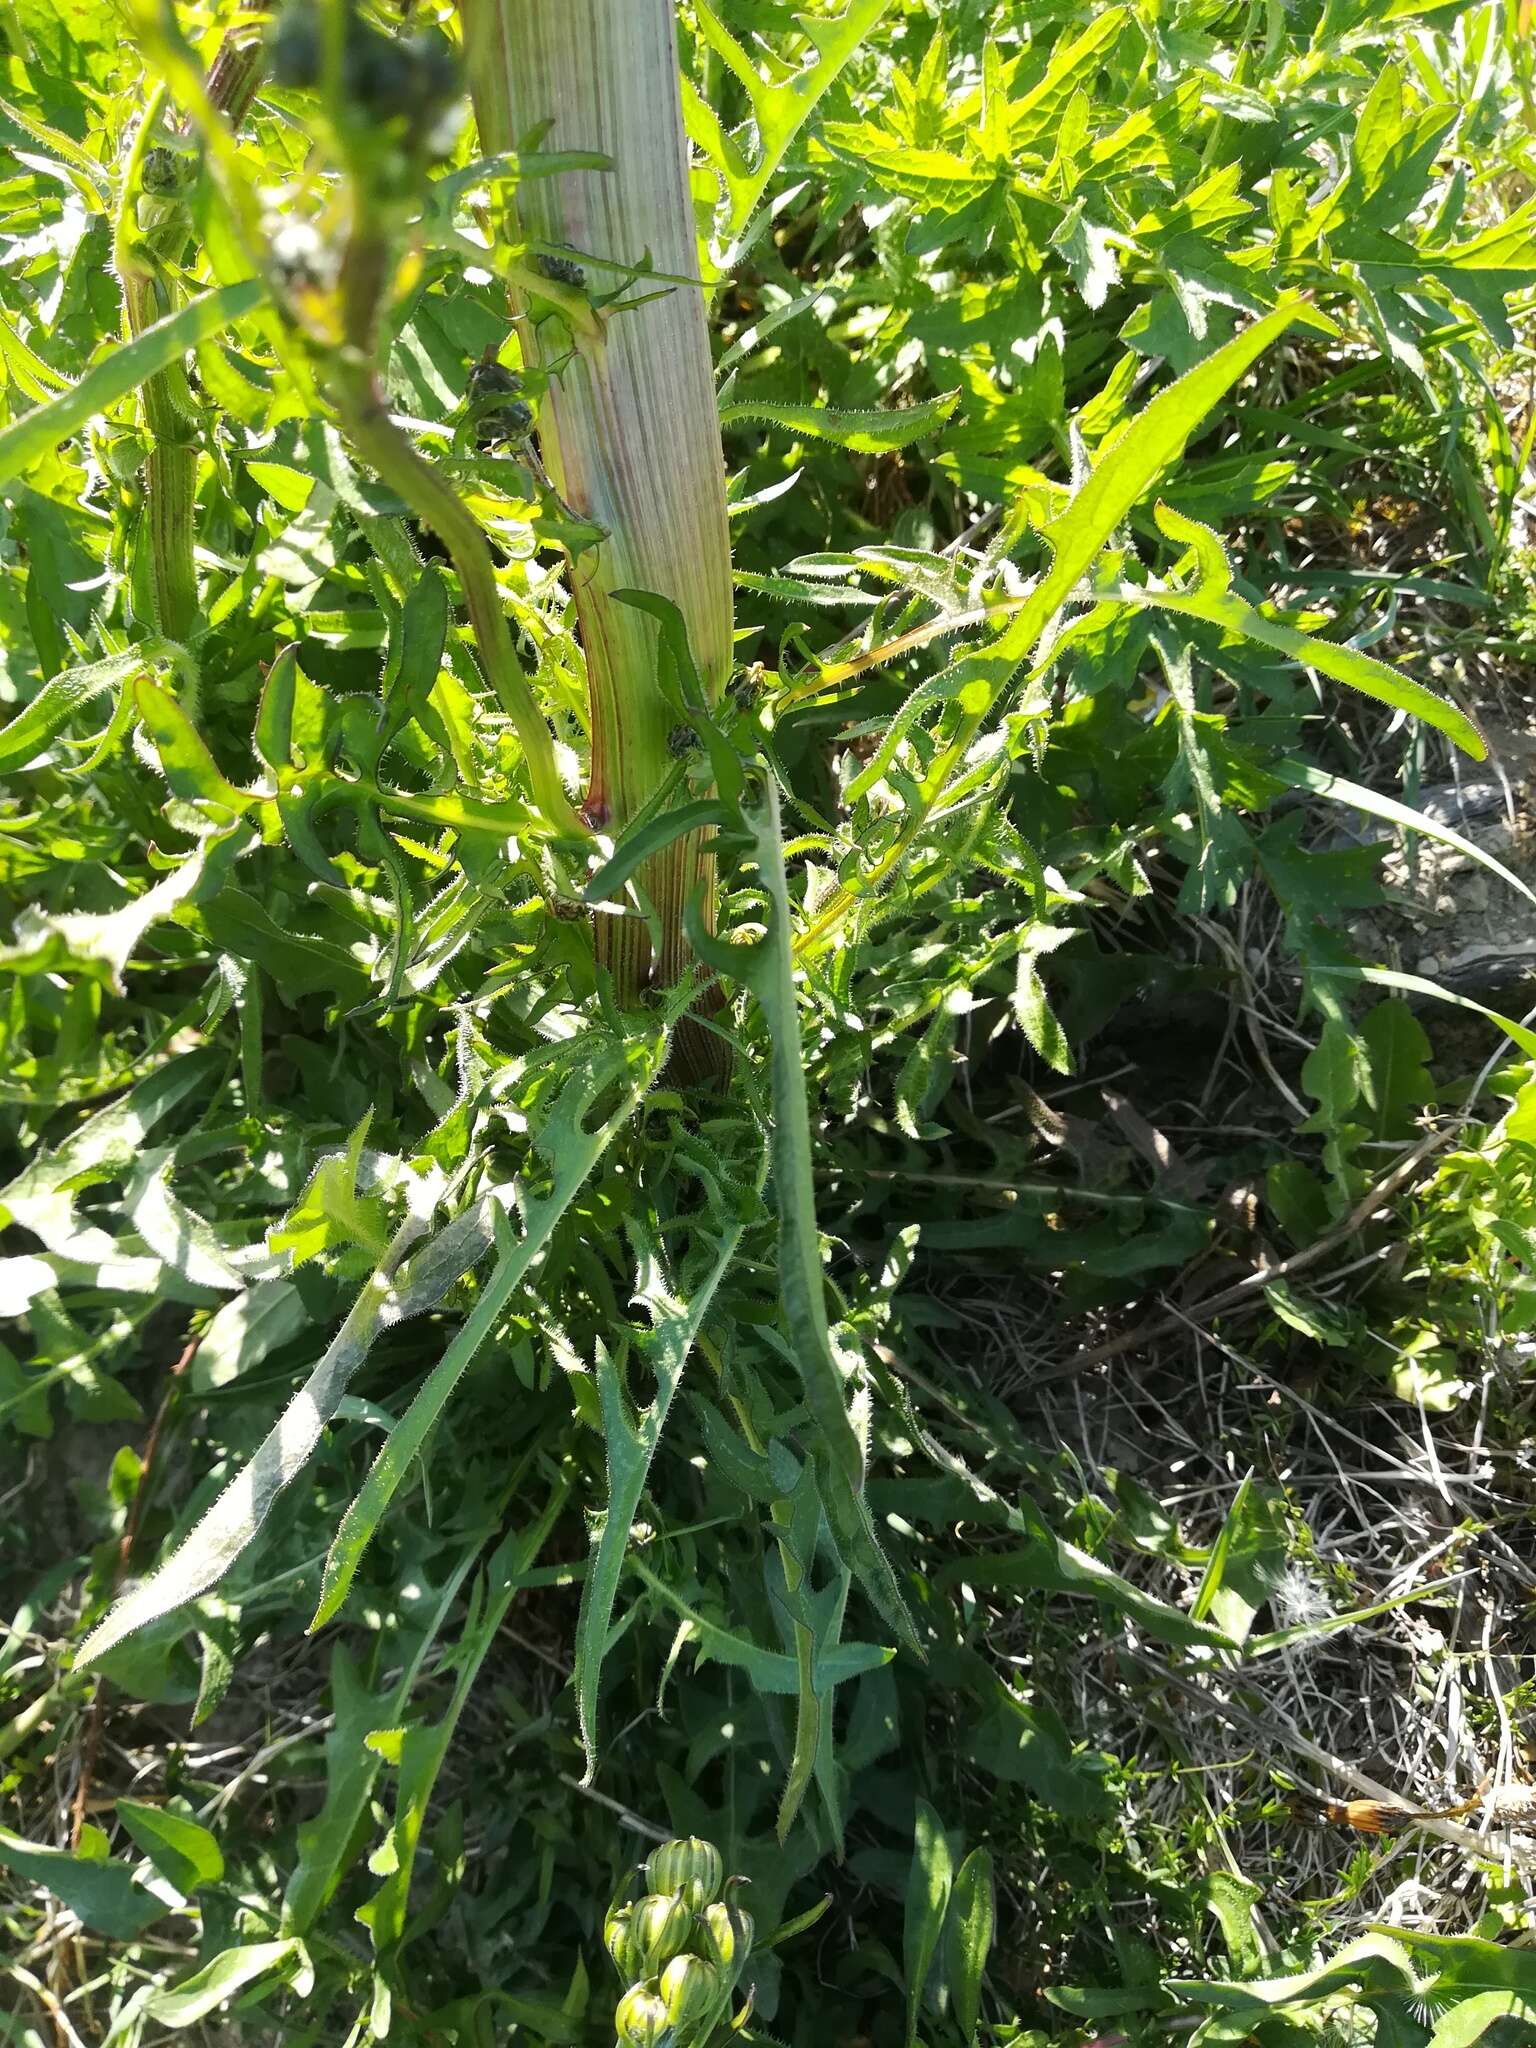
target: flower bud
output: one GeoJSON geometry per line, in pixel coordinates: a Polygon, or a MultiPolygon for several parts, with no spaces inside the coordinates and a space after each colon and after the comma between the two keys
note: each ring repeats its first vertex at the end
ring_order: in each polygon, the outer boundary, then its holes
{"type": "Polygon", "coordinates": [[[654,1892],[681,1892],[690,1910],[700,1912],[715,1899],[721,1886],[723,1867],[720,1853],[714,1845],[697,1837],[666,1842],[650,1854],[645,1865],[646,1881],[654,1892]]]}
{"type": "Polygon", "coordinates": [[[523,389],[521,377],[492,358],[476,361],[470,368],[466,384],[466,397],[471,400],[493,397],[516,397],[523,389]]]}
{"type": "Polygon", "coordinates": [[[181,195],[195,179],[197,171],[196,159],[164,145],[154,145],[145,152],[140,169],[140,181],[143,192],[153,198],[168,199],[181,195]]]}
{"type": "Polygon", "coordinates": [[[753,1917],[743,1909],[724,1899],[708,1906],[701,1915],[702,1951],[717,1965],[728,1985],[734,1985],[751,1952],[754,1929],[753,1917]]]}
{"type": "Polygon", "coordinates": [[[475,424],[477,446],[487,450],[524,441],[528,438],[534,423],[533,410],[524,400],[514,399],[503,405],[480,413],[475,424]]]}
{"type": "Polygon", "coordinates": [[[665,2012],[675,2031],[676,2048],[690,2048],[703,2041],[719,2016],[725,1993],[718,1970],[711,1963],[691,1954],[682,1954],[674,1958],[662,1973],[659,1989],[665,2012]]]}
{"type": "Polygon", "coordinates": [[[634,1967],[632,1974],[644,1976],[653,1975],[688,1946],[694,1927],[693,1917],[682,1894],[674,1892],[648,1895],[633,1908],[630,1924],[630,1942],[634,1967]]]}
{"type": "Polygon", "coordinates": [[[604,1922],[604,1942],[610,1957],[622,1978],[628,1983],[641,1974],[636,1956],[633,1929],[633,1907],[627,1904],[611,1909],[604,1922]]]}
{"type": "Polygon", "coordinates": [[[578,289],[584,289],[586,281],[586,273],[581,266],[569,258],[535,252],[532,258],[533,267],[545,278],[578,289]]]}
{"type": "Polygon", "coordinates": [[[615,2014],[615,2025],[618,2042],[630,2048],[672,2048],[673,2024],[655,1981],[633,1985],[619,2002],[615,2014]]]}

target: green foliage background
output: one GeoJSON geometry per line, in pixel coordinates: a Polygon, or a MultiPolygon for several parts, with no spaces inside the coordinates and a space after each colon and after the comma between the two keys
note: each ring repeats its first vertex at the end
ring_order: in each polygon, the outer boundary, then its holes
{"type": "MultiPolygon", "coordinates": [[[[657,646],[685,735],[669,797],[719,830],[719,935],[694,934],[723,991],[733,1079],[715,1096],[680,1088],[665,1052],[692,985],[625,1014],[595,969],[588,913],[645,915],[628,883],[668,818],[589,858],[540,827],[513,723],[480,684],[442,555],[339,432],[315,339],[283,323],[239,247],[240,200],[325,227],[335,176],[311,94],[264,86],[227,166],[197,158],[160,326],[129,340],[113,261],[160,220],[130,177],[149,86],[177,53],[166,18],[9,0],[4,26],[0,670],[4,1215],[0,1524],[10,1585],[0,1657],[0,1866],[16,2002],[0,2038],[148,2042],[229,2020],[251,2040],[603,2043],[613,2032],[600,1922],[653,1836],[699,1832],[746,1878],[761,1935],[831,1908],[754,1956],[750,2039],[817,2043],[1335,2039],[1445,2048],[1536,2022],[1522,1895],[1472,1855],[1479,1935],[1339,1931],[1323,1902],[1262,1922],[1220,1827],[1146,1802],[1177,1754],[1139,1741],[1144,1658],[1243,1703],[1248,1673],[1377,1605],[1381,1586],[1345,1583],[1326,1621],[1288,1622],[1272,1596],[1310,1532],[1280,1483],[1235,1483],[1210,1525],[1036,1443],[975,1356],[975,1302],[1008,1302],[1049,1375],[1175,1298],[1207,1324],[1256,1303],[1255,1256],[1296,1261],[1245,1330],[1273,1374],[1337,1373],[1336,1396],[1452,1411],[1496,1332],[1529,1323],[1536,1038],[1509,1019],[1442,1037],[1432,1001],[1359,950],[1349,918],[1382,902],[1385,844],[1335,830],[1362,813],[1393,829],[1518,700],[1530,573],[1518,502],[1530,447],[1522,318],[1536,275],[1527,24],[1500,0],[1150,0],[1099,9],[859,0],[843,15],[746,0],[679,10],[738,569],[739,682],[710,713],[665,606],[657,646]],[[182,641],[159,630],[145,511],[146,378],[179,376],[195,465],[198,621],[182,641]],[[1182,1175],[1152,1125],[1232,1058],[1242,1113],[1189,1121],[1182,1175]],[[1341,1293],[1302,1277],[1361,1234],[1411,1250],[1341,1293]],[[1085,1726],[1073,1669],[1107,1655],[1123,1705],[1085,1726]],[[1260,951],[1273,1043],[1249,1022],[1260,951]],[[1410,1154],[1385,1225],[1368,1196],[1410,1154]]],[[[477,203],[551,167],[482,166],[472,132],[407,194],[415,248],[388,320],[389,396],[495,543],[501,596],[573,794],[587,737],[562,545],[590,545],[526,460],[481,448],[464,402],[470,365],[509,345],[504,280],[539,251],[476,249],[477,203]]],[[[186,7],[171,28],[206,60],[229,21],[186,7]]],[[[1518,921],[1530,891],[1494,859],[1518,921]]],[[[1261,1757],[1245,1797],[1275,1811],[1261,1757]]]]}

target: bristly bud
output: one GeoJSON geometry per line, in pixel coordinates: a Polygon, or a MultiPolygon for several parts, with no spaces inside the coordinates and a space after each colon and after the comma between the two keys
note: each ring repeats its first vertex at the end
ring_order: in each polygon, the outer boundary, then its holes
{"type": "Polygon", "coordinates": [[[525,442],[532,431],[535,417],[531,407],[522,399],[512,399],[506,404],[482,413],[475,422],[476,445],[485,450],[525,442]]]}
{"type": "Polygon", "coordinates": [[[570,259],[555,255],[535,253],[532,258],[533,267],[548,280],[564,284],[576,289],[584,289],[586,282],[586,274],[582,266],[570,259]]]}
{"type": "Polygon", "coordinates": [[[195,157],[164,145],[154,145],[145,152],[140,169],[140,183],[143,191],[149,198],[168,199],[178,197],[195,181],[198,168],[195,157]]]}
{"type": "Polygon", "coordinates": [[[471,366],[466,383],[466,397],[472,401],[492,396],[517,396],[522,390],[522,380],[517,374],[494,359],[488,357],[478,360],[471,366]]]}
{"type": "Polygon", "coordinates": [[[473,420],[476,444],[484,450],[526,440],[534,426],[533,410],[519,395],[523,389],[522,378],[488,355],[472,365],[466,382],[465,399],[473,420]]]}
{"type": "MultiPolygon", "coordinates": [[[[424,145],[429,158],[440,154],[436,132],[461,91],[460,67],[451,46],[438,32],[428,30],[409,36],[394,36],[378,31],[349,5],[345,16],[341,84],[344,109],[352,121],[367,129],[402,123],[413,145],[424,145]]],[[[274,82],[284,87],[309,91],[323,84],[324,48],[320,14],[313,0],[289,0],[268,31],[268,57],[274,82]]]]}
{"type": "Polygon", "coordinates": [[[755,1925],[752,1916],[726,1898],[709,1905],[700,1916],[702,1950],[719,1968],[729,1988],[734,1986],[751,1952],[755,1925]]]}
{"type": "Polygon", "coordinates": [[[718,1970],[711,1963],[691,1954],[683,1954],[670,1961],[661,1977],[659,1989],[667,2016],[675,2031],[675,2048],[691,2048],[705,2039],[721,2012],[725,1995],[718,1970]]]}
{"type": "Polygon", "coordinates": [[[687,1948],[694,1931],[693,1914],[681,1892],[647,1895],[633,1909],[630,1924],[630,1940],[634,1966],[631,1974],[651,1976],[687,1948]]]}
{"type": "Polygon", "coordinates": [[[604,1922],[604,1940],[605,1946],[621,1978],[628,1984],[640,1973],[636,1957],[633,1933],[633,1906],[623,1905],[610,1910],[604,1922]]]}
{"type": "Polygon", "coordinates": [[[451,148],[458,124],[444,121],[460,93],[459,68],[452,49],[442,36],[432,30],[403,38],[379,33],[355,15],[347,23],[342,82],[344,98],[351,118],[369,129],[396,122],[403,125],[410,146],[435,159],[451,148]]]}
{"type": "Polygon", "coordinates": [[[723,1876],[723,1864],[719,1849],[701,1838],[691,1837],[665,1843],[652,1852],[646,1861],[645,1874],[648,1886],[655,1892],[680,1891],[690,1911],[699,1913],[718,1896],[723,1876]]]}
{"type": "Polygon", "coordinates": [[[618,2004],[615,2014],[615,2025],[618,2042],[629,2048],[673,2048],[674,2037],[672,2021],[655,1981],[632,1986],[618,2004]]]}

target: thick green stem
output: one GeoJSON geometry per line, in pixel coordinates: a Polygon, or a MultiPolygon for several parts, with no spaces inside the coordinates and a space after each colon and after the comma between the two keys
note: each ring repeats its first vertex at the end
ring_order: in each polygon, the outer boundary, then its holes
{"type": "Polygon", "coordinates": [[[198,455],[195,444],[156,439],[150,450],[144,471],[154,606],[158,630],[168,638],[185,643],[197,620],[198,598],[193,544],[198,455]]]}
{"type": "MultiPolygon", "coordinates": [[[[538,420],[544,459],[558,490],[574,511],[605,529],[607,539],[573,563],[572,584],[589,677],[592,761],[585,816],[614,836],[651,801],[675,765],[667,743],[679,717],[657,681],[657,627],[650,617],[613,599],[616,591],[639,588],[668,598],[682,614],[696,662],[712,695],[729,675],[732,651],[732,588],[722,460],[703,289],[680,285],[631,308],[605,310],[593,333],[576,332],[555,316],[535,324],[526,301],[516,302],[526,354],[552,377],[538,420]]],[[[519,233],[533,245],[603,260],[588,271],[588,291],[613,292],[625,265],[693,278],[698,265],[671,0],[460,0],[470,81],[484,150],[505,152],[539,129],[543,148],[599,150],[612,168],[528,181],[517,196],[519,233]]],[[[596,942],[622,996],[634,993],[652,973],[670,981],[687,964],[681,914],[691,893],[711,886],[713,863],[705,841],[693,834],[647,863],[639,879],[659,914],[663,938],[657,962],[639,920],[599,918],[596,942]]]]}

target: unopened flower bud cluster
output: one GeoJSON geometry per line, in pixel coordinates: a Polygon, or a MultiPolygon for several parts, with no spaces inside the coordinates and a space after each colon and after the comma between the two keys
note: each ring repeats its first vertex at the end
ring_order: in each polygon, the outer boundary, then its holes
{"type": "Polygon", "coordinates": [[[722,1887],[723,1865],[719,1850],[699,1837],[668,1842],[652,1852],[644,1867],[647,1894],[634,1903],[617,1906],[607,1916],[604,1932],[607,1949],[626,1987],[615,2010],[617,2048],[704,2048],[728,2013],[734,1991],[751,1950],[754,1922],[732,1897],[737,1879],[722,1887]]]}

